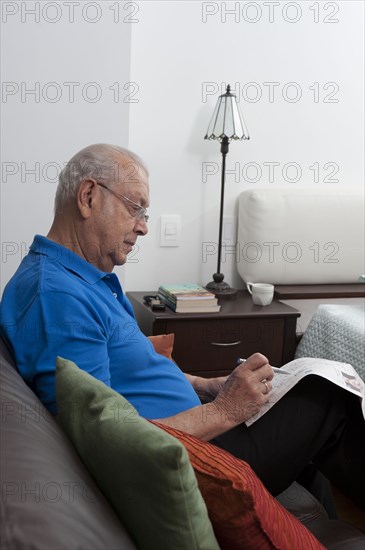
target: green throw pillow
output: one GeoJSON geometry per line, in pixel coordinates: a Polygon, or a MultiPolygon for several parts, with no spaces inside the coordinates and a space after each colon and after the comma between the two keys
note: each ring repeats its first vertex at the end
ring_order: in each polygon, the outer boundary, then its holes
{"type": "Polygon", "coordinates": [[[139,416],[136,410],[125,398],[67,360],[57,357],[56,388],[60,424],[71,440],[85,464],[140,550],[147,550],[167,548],[178,550],[212,550],[219,549],[204,501],[198,488],[196,478],[185,448],[178,440],[139,416]]]}

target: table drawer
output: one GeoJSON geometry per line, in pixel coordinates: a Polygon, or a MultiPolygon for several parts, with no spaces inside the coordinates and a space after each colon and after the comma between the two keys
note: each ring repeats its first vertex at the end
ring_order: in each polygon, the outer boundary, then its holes
{"type": "Polygon", "coordinates": [[[205,320],[166,321],[166,333],[175,332],[174,359],[185,372],[196,372],[230,370],[234,368],[238,357],[247,357],[257,351],[267,356],[271,364],[280,366],[282,363],[285,322],[283,318],[253,318],[249,319],[205,320]]]}

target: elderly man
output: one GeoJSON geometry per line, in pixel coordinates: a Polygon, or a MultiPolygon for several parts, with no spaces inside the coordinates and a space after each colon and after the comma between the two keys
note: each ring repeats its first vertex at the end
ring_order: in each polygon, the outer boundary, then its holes
{"type": "Polygon", "coordinates": [[[155,352],[150,342],[140,331],[129,303],[113,270],[114,266],[124,264],[138,237],[147,235],[149,193],[147,169],[136,155],[119,147],[100,144],[87,147],[73,157],[60,175],[55,202],[55,218],[47,237],[36,236],[28,254],[7,286],[2,300],[1,325],[3,335],[12,348],[20,373],[50,411],[56,415],[55,388],[55,360],[57,355],[73,360],[77,365],[125,396],[144,417],[161,421],[225,448],[248,462],[273,494],[279,493],[300,476],[309,463],[314,463],[357,501],[361,501],[365,486],[363,437],[365,433],[365,424],[355,398],[326,380],[313,376],[303,380],[266,414],[249,428],[243,423],[269,399],[274,373],[266,357],[257,353],[235,369],[228,378],[206,379],[183,374],[174,363],[155,352]],[[210,395],[210,402],[202,405],[198,394],[210,395]]]}

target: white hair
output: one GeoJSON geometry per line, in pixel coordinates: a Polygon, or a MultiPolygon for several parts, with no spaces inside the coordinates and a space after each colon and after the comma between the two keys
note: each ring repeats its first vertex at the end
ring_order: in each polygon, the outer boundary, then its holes
{"type": "Polygon", "coordinates": [[[142,160],[134,153],[124,148],[115,145],[105,144],[94,144],[83,149],[74,155],[60,173],[58,186],[56,191],[54,208],[55,212],[62,210],[70,200],[75,197],[79,184],[87,178],[93,178],[100,182],[112,186],[116,183],[120,182],[119,176],[120,164],[118,161],[118,156],[123,156],[131,159],[131,163],[126,164],[136,163],[137,169],[142,168],[148,176],[148,171],[142,160]]]}

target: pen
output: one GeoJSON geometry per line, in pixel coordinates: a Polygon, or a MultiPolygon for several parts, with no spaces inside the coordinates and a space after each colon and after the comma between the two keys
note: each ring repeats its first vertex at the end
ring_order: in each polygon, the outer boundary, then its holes
{"type": "MultiPolygon", "coordinates": [[[[282,374],[291,374],[289,371],[285,371],[284,369],[271,366],[271,367],[275,373],[282,374]]],[[[246,360],[247,359],[239,358],[237,360],[237,365],[244,363],[246,360]]]]}

